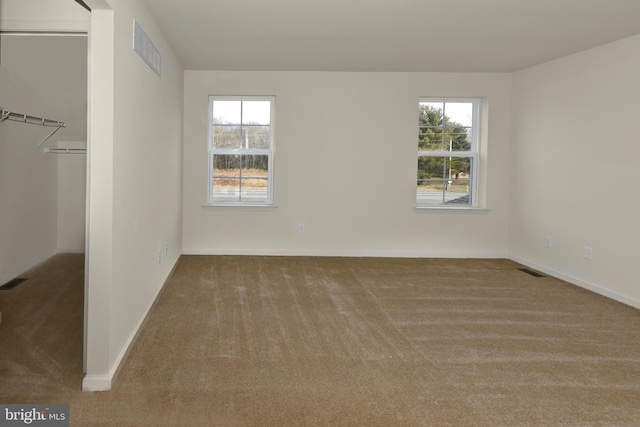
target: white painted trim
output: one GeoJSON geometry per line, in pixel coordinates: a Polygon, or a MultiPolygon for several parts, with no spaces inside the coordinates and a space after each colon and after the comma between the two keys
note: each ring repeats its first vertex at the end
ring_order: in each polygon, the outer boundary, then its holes
{"type": "Polygon", "coordinates": [[[163,284],[159,289],[156,295],[146,309],[116,358],[108,375],[86,375],[83,380],[82,391],[109,391],[122,363],[137,337],[148,315],[156,303],[158,298],[168,279],[174,271],[180,258],[179,255],[174,261],[174,263],[164,280],[163,284]]]}
{"type": "Polygon", "coordinates": [[[433,206],[423,206],[422,205],[414,207],[414,211],[418,213],[423,213],[456,214],[489,214],[492,210],[487,208],[469,207],[455,207],[433,206]]]}
{"type": "Polygon", "coordinates": [[[532,261],[516,256],[508,256],[511,260],[559,279],[593,292],[629,306],[640,309],[640,300],[635,299],[608,289],[600,285],[576,277],[562,272],[558,270],[544,266],[532,261]]]}
{"type": "Polygon", "coordinates": [[[114,98],[115,10],[92,10],[91,17],[91,31],[89,39],[88,110],[88,119],[87,136],[88,140],[87,167],[87,238],[85,310],[86,322],[85,326],[86,372],[90,377],[106,375],[111,368],[110,343],[111,316],[115,309],[111,306],[112,296],[113,266],[113,202],[114,174],[113,159],[115,103],[114,98]]]}
{"type": "Polygon", "coordinates": [[[107,391],[111,390],[112,380],[112,375],[87,375],[83,378],[82,387],[82,391],[88,392],[103,391],[107,391]]]}
{"type": "Polygon", "coordinates": [[[135,327],[116,358],[108,375],[86,375],[83,381],[83,391],[107,391],[111,390],[112,382],[115,377],[120,366],[140,330],[142,325],[159,295],[162,288],[161,287],[156,296],[147,308],[135,327]]]}
{"type": "Polygon", "coordinates": [[[85,253],[85,249],[84,247],[80,248],[76,247],[74,248],[57,248],[55,252],[57,254],[83,254],[85,253]]]}
{"type": "Polygon", "coordinates": [[[267,210],[271,209],[275,210],[279,207],[277,205],[269,204],[244,204],[230,203],[226,204],[218,203],[220,204],[210,203],[203,203],[202,207],[204,211],[213,210],[232,210],[236,209],[241,210],[267,210]]]}
{"type": "Polygon", "coordinates": [[[355,250],[351,251],[319,250],[255,250],[233,249],[183,249],[182,255],[217,255],[250,256],[291,256],[334,257],[359,257],[382,258],[460,258],[483,259],[495,259],[508,258],[508,254],[501,252],[467,253],[419,252],[408,251],[404,252],[363,251],[355,250]]]}
{"type": "Polygon", "coordinates": [[[42,255],[19,267],[13,269],[1,276],[0,277],[0,285],[1,285],[23,274],[29,270],[45,261],[54,255],[54,253],[42,255]]]}

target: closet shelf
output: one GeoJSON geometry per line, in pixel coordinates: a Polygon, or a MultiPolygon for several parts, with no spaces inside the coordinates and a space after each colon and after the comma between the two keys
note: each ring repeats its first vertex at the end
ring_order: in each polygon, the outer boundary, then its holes
{"type": "Polygon", "coordinates": [[[48,134],[43,140],[38,143],[39,146],[46,141],[61,128],[66,127],[66,123],[58,121],[40,117],[19,113],[14,112],[6,110],[0,110],[0,123],[1,123],[7,120],[48,127],[55,127],[55,129],[48,134]]]}

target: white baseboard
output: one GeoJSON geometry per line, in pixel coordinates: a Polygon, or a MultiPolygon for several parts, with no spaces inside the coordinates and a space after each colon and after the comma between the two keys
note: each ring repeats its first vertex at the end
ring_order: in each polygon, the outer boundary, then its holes
{"type": "Polygon", "coordinates": [[[82,386],[82,390],[87,392],[96,391],[107,391],[111,390],[112,384],[121,366],[122,362],[131,348],[139,333],[149,313],[156,303],[157,300],[168,279],[176,268],[179,259],[179,255],[174,261],[173,267],[169,271],[157,293],[146,309],[123,346],[115,361],[108,375],[85,375],[82,386]]]}
{"type": "Polygon", "coordinates": [[[108,375],[85,375],[82,386],[82,391],[111,391],[112,383],[126,355],[139,332],[143,323],[154,304],[160,292],[159,290],[158,293],[146,310],[122,348],[113,365],[111,370],[108,375]]]}
{"type": "Polygon", "coordinates": [[[587,281],[548,267],[538,264],[535,262],[516,256],[511,256],[508,258],[513,261],[521,264],[572,284],[583,288],[611,299],[638,309],[640,309],[640,300],[624,295],[606,288],[600,285],[587,281]]]}
{"type": "Polygon", "coordinates": [[[117,357],[108,375],[85,375],[82,385],[82,390],[90,392],[95,391],[107,391],[111,390],[112,382],[116,375],[120,366],[136,337],[143,323],[154,304],[160,292],[160,290],[155,298],[147,308],[117,357]]]}
{"type": "Polygon", "coordinates": [[[82,385],[82,390],[86,392],[103,391],[107,391],[111,390],[112,379],[112,375],[86,375],[83,380],[82,385]]]}
{"type": "Polygon", "coordinates": [[[330,250],[326,251],[320,250],[249,250],[183,249],[182,255],[215,255],[220,256],[224,255],[239,256],[300,256],[323,257],[360,257],[383,258],[460,258],[493,259],[508,258],[507,253],[497,252],[475,253],[462,253],[458,252],[454,253],[434,252],[383,252],[360,250],[352,250],[340,251],[330,250]]]}

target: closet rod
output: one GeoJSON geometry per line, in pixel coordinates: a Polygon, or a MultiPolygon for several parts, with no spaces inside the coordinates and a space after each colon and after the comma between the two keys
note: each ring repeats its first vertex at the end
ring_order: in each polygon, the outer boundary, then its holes
{"type": "Polygon", "coordinates": [[[90,12],[91,12],[91,8],[82,0],[75,0],[76,2],[90,12]]]}
{"type": "Polygon", "coordinates": [[[86,154],[88,151],[84,148],[50,148],[48,147],[43,149],[45,153],[58,154],[86,154]]]}
{"type": "Polygon", "coordinates": [[[0,123],[8,120],[49,127],[55,127],[55,129],[41,141],[38,145],[40,145],[47,140],[62,127],[66,127],[66,123],[40,117],[34,116],[3,110],[0,110],[0,123]]]}

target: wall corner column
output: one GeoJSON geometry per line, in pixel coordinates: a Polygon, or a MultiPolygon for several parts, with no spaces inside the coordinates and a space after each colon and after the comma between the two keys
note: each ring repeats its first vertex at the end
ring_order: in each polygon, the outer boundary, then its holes
{"type": "Polygon", "coordinates": [[[85,312],[85,362],[86,374],[82,386],[84,391],[94,391],[109,390],[114,375],[110,353],[111,298],[113,274],[114,146],[114,84],[115,72],[114,55],[115,51],[114,12],[105,3],[101,2],[105,8],[96,8],[96,2],[88,2],[92,7],[89,40],[89,84],[87,174],[87,230],[85,312]]]}

